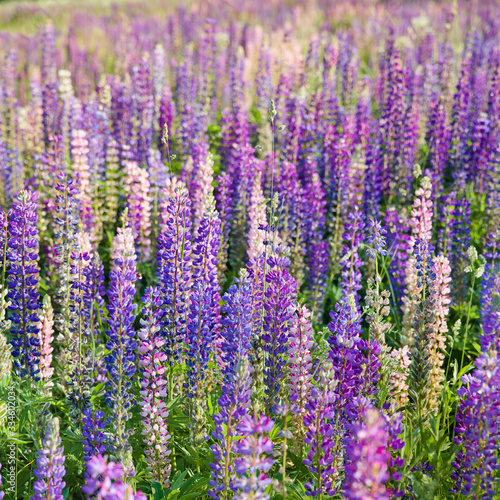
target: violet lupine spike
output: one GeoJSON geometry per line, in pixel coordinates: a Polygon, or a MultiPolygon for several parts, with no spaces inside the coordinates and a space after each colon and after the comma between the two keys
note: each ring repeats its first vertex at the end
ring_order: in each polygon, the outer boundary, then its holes
{"type": "Polygon", "coordinates": [[[107,448],[105,435],[104,432],[107,422],[104,416],[104,412],[97,407],[94,412],[90,407],[83,411],[83,425],[82,432],[83,440],[82,440],[84,455],[84,461],[87,462],[93,457],[100,454],[101,455],[105,453],[107,448]]]}
{"type": "Polygon", "coordinates": [[[166,401],[168,397],[167,381],[165,377],[167,357],[163,350],[164,341],[160,334],[160,324],[158,311],[161,306],[162,301],[159,289],[155,288],[147,288],[143,301],[145,306],[143,310],[144,317],[141,321],[141,328],[138,334],[140,341],[138,349],[141,355],[139,363],[142,369],[141,386],[141,399],[140,404],[143,429],[142,433],[145,446],[145,459],[148,465],[148,471],[151,478],[163,486],[167,486],[170,473],[170,462],[169,458],[170,452],[168,445],[170,437],[166,422],[168,415],[166,408],[166,401]]]}
{"type": "Polygon", "coordinates": [[[147,497],[139,491],[134,493],[132,486],[124,482],[125,471],[122,463],[108,462],[107,456],[97,455],[91,458],[87,463],[86,468],[86,484],[82,487],[82,491],[88,500],[92,499],[99,500],[147,500],[147,497]]]}
{"type": "Polygon", "coordinates": [[[212,154],[208,152],[208,155],[199,163],[190,187],[192,203],[193,226],[192,229],[193,233],[195,235],[208,207],[207,204],[210,198],[215,193],[212,185],[214,174],[214,160],[212,154]]]}
{"type": "Polygon", "coordinates": [[[41,306],[38,289],[38,231],[36,225],[38,220],[37,211],[37,195],[28,191],[22,191],[18,196],[11,209],[8,232],[8,249],[7,258],[9,262],[8,279],[9,318],[12,322],[11,332],[12,355],[14,359],[14,370],[21,377],[27,377],[38,380],[39,376],[39,320],[38,311],[41,306]]]}
{"type": "Polygon", "coordinates": [[[37,479],[34,483],[33,487],[34,495],[30,500],[64,500],[63,489],[66,484],[63,480],[66,473],[64,464],[65,460],[64,451],[59,434],[59,422],[58,418],[51,418],[48,423],[45,431],[45,435],[42,441],[42,448],[38,450],[38,456],[36,460],[37,469],[33,472],[37,479]]]}
{"type": "Polygon", "coordinates": [[[250,387],[252,382],[251,371],[246,354],[241,353],[231,371],[226,374],[221,396],[219,400],[220,412],[213,415],[215,430],[211,433],[216,443],[211,448],[215,461],[210,464],[211,475],[209,495],[214,499],[227,498],[229,491],[237,491],[235,469],[235,459],[238,443],[238,438],[242,435],[237,431],[242,419],[248,416],[248,409],[252,392],[250,387]]]}
{"type": "Polygon", "coordinates": [[[204,393],[207,380],[207,368],[213,343],[215,331],[219,318],[219,305],[220,297],[217,267],[217,258],[220,242],[220,221],[212,200],[208,203],[209,208],[200,224],[193,247],[192,287],[187,326],[188,330],[185,347],[185,353],[187,368],[187,376],[185,384],[190,400],[190,409],[193,425],[193,436],[195,440],[199,439],[203,420],[202,409],[204,401],[204,393]]]}
{"type": "Polygon", "coordinates": [[[500,233],[489,233],[486,243],[486,250],[484,255],[486,260],[485,273],[481,285],[480,304],[482,332],[481,339],[481,348],[484,353],[493,345],[497,342],[500,337],[500,233]]]}
{"type": "Polygon", "coordinates": [[[265,276],[265,282],[263,292],[263,307],[264,313],[263,320],[262,347],[265,354],[264,383],[266,388],[265,404],[268,411],[272,412],[280,402],[283,397],[283,382],[285,375],[286,355],[288,351],[288,344],[290,332],[293,322],[293,315],[296,298],[296,283],[288,271],[289,261],[283,253],[283,249],[278,246],[267,259],[268,272],[265,276]]]}
{"type": "Polygon", "coordinates": [[[228,253],[232,214],[233,194],[231,187],[231,178],[226,171],[218,176],[218,185],[215,191],[216,206],[221,222],[221,243],[218,260],[219,276],[219,280],[222,285],[225,280],[225,272],[227,268],[228,253]]]}
{"type": "Polygon", "coordinates": [[[110,283],[108,291],[108,332],[109,340],[106,346],[109,352],[106,360],[109,376],[105,395],[107,404],[113,413],[112,428],[109,438],[109,451],[124,463],[128,475],[134,475],[135,471],[131,458],[131,447],[128,441],[131,431],[126,428],[126,423],[131,417],[130,407],[134,404],[134,397],[131,391],[132,379],[136,371],[134,350],[136,349],[135,332],[133,325],[135,318],[134,312],[136,307],[133,301],[135,293],[135,282],[137,281],[136,262],[133,233],[130,227],[118,228],[118,233],[114,240],[113,249],[114,266],[110,273],[110,283]]]}
{"type": "Polygon", "coordinates": [[[307,496],[314,497],[325,495],[332,496],[339,490],[339,481],[341,474],[340,466],[342,461],[342,451],[339,445],[339,441],[336,437],[338,431],[335,420],[335,408],[334,404],[337,398],[335,391],[336,383],[331,363],[323,363],[319,379],[319,387],[312,386],[309,400],[305,406],[305,412],[303,418],[303,423],[305,430],[304,442],[307,452],[307,456],[303,461],[310,471],[311,476],[304,486],[307,496]]]}
{"type": "Polygon", "coordinates": [[[492,499],[496,497],[498,477],[495,473],[500,467],[497,457],[497,443],[500,438],[500,369],[498,345],[492,345],[487,351],[483,351],[475,362],[475,371],[462,377],[464,385],[457,391],[457,395],[460,399],[455,429],[456,435],[454,443],[461,447],[452,465],[455,470],[451,477],[456,483],[455,487],[450,491],[467,496],[472,494],[474,498],[483,498],[492,499]]]}
{"type": "Polygon", "coordinates": [[[309,275],[307,301],[308,305],[311,310],[312,319],[316,322],[321,323],[326,293],[329,262],[329,250],[327,241],[320,241],[312,246],[309,262],[309,275]]]}
{"type": "Polygon", "coordinates": [[[345,231],[343,235],[344,245],[341,261],[343,268],[341,275],[341,281],[340,286],[343,292],[344,297],[353,295],[358,309],[361,313],[360,298],[359,290],[361,289],[361,274],[360,269],[363,264],[358,252],[364,238],[363,232],[365,227],[362,213],[355,211],[349,214],[345,227],[345,231]]]}
{"type": "Polygon", "coordinates": [[[273,443],[267,435],[273,428],[275,422],[263,414],[259,416],[255,409],[253,415],[245,415],[236,428],[238,435],[243,435],[242,439],[237,442],[236,447],[237,458],[234,463],[235,471],[238,477],[234,482],[236,493],[233,500],[249,500],[257,498],[266,500],[270,498],[265,489],[272,484],[272,479],[267,476],[275,461],[272,457],[273,443]]]}
{"type": "Polygon", "coordinates": [[[187,338],[187,327],[189,310],[190,280],[192,250],[191,235],[191,204],[187,190],[182,183],[172,184],[170,189],[164,188],[163,217],[163,229],[160,233],[157,240],[157,255],[158,269],[157,274],[163,302],[161,309],[162,320],[161,333],[165,341],[165,351],[169,359],[170,365],[180,360],[182,347],[187,338]]]}
{"type": "Polygon", "coordinates": [[[384,420],[377,409],[367,409],[364,415],[363,422],[355,425],[351,432],[351,436],[347,441],[346,448],[347,464],[343,498],[350,500],[389,500],[392,496],[387,484],[390,478],[388,463],[391,457],[388,447],[389,437],[384,420]]]}

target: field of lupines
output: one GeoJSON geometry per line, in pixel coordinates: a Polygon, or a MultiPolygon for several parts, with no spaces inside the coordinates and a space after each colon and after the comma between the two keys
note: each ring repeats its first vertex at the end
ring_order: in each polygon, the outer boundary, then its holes
{"type": "Polygon", "coordinates": [[[10,4],[0,9],[0,370],[0,499],[188,500],[193,499],[499,499],[500,490],[500,9],[495,2],[268,1],[196,2],[176,7],[159,1],[85,9],[68,3],[53,9],[50,21],[42,7],[10,4]]]}

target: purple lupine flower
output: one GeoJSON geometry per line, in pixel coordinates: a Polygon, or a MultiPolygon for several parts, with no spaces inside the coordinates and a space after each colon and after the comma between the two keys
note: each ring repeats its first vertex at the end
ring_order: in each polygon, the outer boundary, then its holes
{"type": "Polygon", "coordinates": [[[267,472],[271,469],[275,460],[271,457],[273,450],[273,443],[267,435],[273,428],[274,422],[263,414],[259,416],[255,409],[253,415],[245,415],[236,428],[237,434],[245,436],[235,444],[237,456],[234,465],[235,471],[238,477],[234,482],[234,487],[237,491],[234,497],[235,500],[245,500],[256,499],[267,500],[270,496],[264,491],[272,483],[272,479],[267,476],[267,472]]]}
{"type": "Polygon", "coordinates": [[[366,409],[364,416],[364,422],[354,425],[346,445],[346,453],[347,457],[346,474],[344,485],[344,498],[351,500],[389,500],[392,495],[386,484],[390,478],[388,463],[391,457],[388,447],[389,435],[386,428],[385,422],[377,409],[366,409]]]}
{"type": "Polygon", "coordinates": [[[459,196],[454,190],[446,195],[443,195],[440,201],[438,224],[439,222],[438,240],[440,252],[449,259],[452,272],[452,298],[455,303],[460,303],[466,298],[468,279],[463,274],[463,270],[466,266],[468,261],[466,251],[469,247],[471,243],[471,223],[470,202],[463,196],[459,196]]]}
{"type": "Polygon", "coordinates": [[[122,463],[108,462],[106,456],[96,455],[87,462],[86,471],[86,483],[81,489],[88,499],[103,500],[147,500],[147,497],[139,491],[135,493],[131,485],[122,482],[125,472],[122,463]]]}
{"type": "Polygon", "coordinates": [[[354,211],[349,214],[348,221],[345,226],[345,230],[343,237],[345,243],[342,254],[341,262],[344,268],[341,274],[341,281],[340,286],[343,292],[344,298],[353,294],[358,310],[361,311],[360,302],[361,297],[359,291],[361,288],[361,274],[360,269],[363,263],[359,256],[358,251],[364,238],[363,232],[365,225],[360,212],[354,211]]]}
{"type": "Polygon", "coordinates": [[[286,356],[290,331],[293,323],[293,315],[296,297],[296,283],[288,271],[289,261],[287,257],[283,255],[283,249],[278,247],[273,252],[267,259],[268,271],[264,278],[263,301],[264,314],[263,319],[262,348],[267,355],[265,360],[264,379],[266,397],[265,403],[268,410],[273,411],[274,407],[279,404],[283,394],[283,382],[285,375],[286,356]]]}
{"type": "Polygon", "coordinates": [[[145,453],[145,459],[148,464],[149,475],[155,481],[163,485],[167,486],[170,473],[170,465],[168,443],[170,438],[166,422],[168,415],[166,408],[167,391],[172,389],[167,387],[167,381],[165,377],[167,356],[163,350],[164,340],[160,333],[160,323],[158,311],[162,303],[162,299],[158,288],[147,288],[143,301],[145,305],[143,312],[144,317],[141,321],[141,328],[139,332],[140,344],[138,349],[141,354],[139,362],[142,368],[141,387],[141,399],[140,404],[143,427],[143,439],[146,446],[145,453]]]}
{"type": "Polygon", "coordinates": [[[135,318],[134,311],[136,307],[133,301],[135,293],[135,283],[137,279],[133,232],[130,227],[118,228],[118,233],[114,240],[112,257],[114,267],[110,273],[110,283],[108,291],[108,323],[109,329],[106,333],[110,337],[106,347],[109,352],[106,359],[109,376],[105,396],[107,405],[113,413],[112,425],[113,431],[110,435],[109,442],[109,451],[121,461],[126,468],[127,475],[134,475],[134,467],[131,461],[131,449],[128,439],[131,432],[124,427],[131,416],[130,408],[134,403],[134,397],[131,391],[132,379],[136,371],[134,351],[137,347],[133,323],[135,318]]]}
{"type": "Polygon", "coordinates": [[[34,483],[33,488],[35,495],[29,500],[64,500],[63,489],[66,483],[62,480],[66,472],[64,465],[64,448],[61,444],[61,440],[59,434],[59,420],[56,418],[52,418],[47,425],[45,436],[42,440],[42,448],[38,450],[38,456],[36,461],[37,469],[33,472],[37,479],[34,483]]]}
{"type": "MultiPolygon", "coordinates": [[[[234,483],[236,478],[235,473],[235,462],[236,447],[238,442],[237,438],[242,436],[238,431],[242,418],[247,416],[252,391],[250,387],[252,382],[251,375],[251,369],[248,362],[248,354],[240,349],[238,353],[238,357],[235,364],[233,362],[231,370],[226,370],[221,396],[219,400],[220,412],[213,415],[215,426],[212,436],[216,442],[211,447],[215,461],[210,464],[211,475],[209,495],[214,499],[227,498],[228,492],[238,490],[234,483]]],[[[238,330],[245,332],[244,324],[239,324],[238,330]]],[[[243,340],[244,333],[240,338],[240,344],[243,340]]]]}
{"type": "Polygon", "coordinates": [[[181,355],[181,346],[187,337],[187,331],[188,301],[190,288],[191,250],[191,220],[190,211],[191,203],[186,189],[183,185],[173,188],[173,193],[166,193],[167,197],[163,204],[164,226],[157,239],[157,255],[158,269],[157,274],[163,302],[161,310],[162,319],[161,333],[165,341],[165,351],[171,364],[180,359],[181,355]]]}
{"type": "Polygon", "coordinates": [[[311,310],[311,314],[314,321],[320,323],[323,312],[323,308],[326,294],[328,269],[329,263],[329,250],[327,241],[321,241],[312,245],[309,260],[309,280],[308,287],[307,302],[311,310]]]}
{"type": "Polygon", "coordinates": [[[372,359],[367,360],[361,350],[364,346],[361,342],[360,314],[352,297],[336,304],[335,311],[331,311],[331,321],[328,326],[330,333],[328,340],[330,345],[329,358],[332,362],[337,383],[335,390],[337,397],[335,401],[336,421],[347,423],[356,417],[358,412],[357,403],[357,398],[362,395],[363,389],[368,389],[364,376],[366,364],[371,363],[372,359]]]}
{"type": "Polygon", "coordinates": [[[12,355],[14,359],[14,369],[19,376],[38,379],[39,345],[38,311],[41,307],[38,290],[38,231],[36,225],[38,220],[37,209],[37,195],[28,191],[22,191],[18,196],[12,207],[8,231],[8,254],[9,268],[7,272],[9,279],[8,284],[9,290],[8,297],[10,302],[9,309],[10,313],[9,318],[12,322],[11,332],[12,355]]]}
{"type": "MultiPolygon", "coordinates": [[[[188,328],[185,353],[188,372],[185,384],[190,400],[191,417],[196,410],[196,415],[201,417],[200,410],[204,402],[204,391],[207,375],[206,371],[219,317],[219,299],[220,301],[217,266],[217,259],[220,242],[220,222],[212,200],[205,215],[200,224],[193,248],[192,290],[187,324],[188,328]]],[[[198,418],[193,418],[193,435],[196,440],[201,429],[201,425],[198,418]]]]}
{"type": "Polygon", "coordinates": [[[491,345],[494,345],[500,337],[500,237],[500,233],[489,233],[486,243],[486,250],[484,254],[486,261],[484,277],[481,283],[480,307],[481,321],[483,332],[481,336],[481,347],[483,352],[487,351],[491,345]]]}
{"type": "Polygon", "coordinates": [[[382,194],[382,175],[383,159],[381,153],[381,145],[382,139],[380,130],[376,121],[373,121],[370,126],[372,130],[366,146],[365,161],[366,162],[364,198],[364,210],[365,217],[370,218],[379,217],[382,194]]]}
{"type": "Polygon", "coordinates": [[[304,443],[308,449],[307,456],[303,461],[311,473],[311,477],[304,485],[307,496],[315,497],[324,494],[331,496],[335,494],[339,487],[340,469],[342,451],[340,445],[339,433],[340,429],[335,419],[335,402],[337,398],[335,391],[336,385],[331,363],[324,363],[321,368],[319,387],[312,386],[309,400],[305,406],[305,413],[303,417],[303,424],[306,430],[304,439],[304,443]]]}
{"type": "Polygon", "coordinates": [[[497,459],[497,443],[500,438],[500,358],[497,343],[481,353],[475,362],[475,371],[462,377],[463,385],[457,392],[460,402],[456,419],[457,424],[455,428],[456,433],[455,442],[460,448],[455,460],[452,464],[455,470],[451,477],[457,484],[451,491],[467,496],[472,494],[474,498],[495,498],[499,476],[494,472],[500,470],[500,465],[497,459]]]}
{"type": "Polygon", "coordinates": [[[104,430],[107,423],[104,417],[104,412],[97,407],[93,413],[92,408],[87,408],[83,413],[83,430],[82,428],[84,459],[87,463],[93,456],[105,453],[106,449],[104,430]]]}
{"type": "Polygon", "coordinates": [[[373,259],[375,259],[377,255],[383,256],[387,255],[386,244],[386,238],[385,236],[387,233],[386,229],[382,227],[381,223],[375,219],[370,219],[368,222],[369,234],[366,240],[367,245],[371,245],[371,248],[367,249],[367,254],[373,259]]]}

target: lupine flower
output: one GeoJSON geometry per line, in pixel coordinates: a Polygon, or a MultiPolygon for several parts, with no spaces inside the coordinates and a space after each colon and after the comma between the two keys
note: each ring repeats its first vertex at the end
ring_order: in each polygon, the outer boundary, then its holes
{"type": "Polygon", "coordinates": [[[389,375],[388,386],[388,400],[391,406],[390,409],[394,411],[404,408],[408,402],[408,393],[409,387],[408,380],[411,362],[410,355],[410,349],[407,345],[401,348],[391,350],[388,359],[388,371],[389,375]]]}
{"type": "MultiPolygon", "coordinates": [[[[161,309],[162,320],[161,333],[165,341],[165,350],[171,364],[181,359],[182,347],[187,338],[188,306],[191,263],[191,231],[190,202],[187,190],[181,182],[177,183],[173,178],[171,182],[167,182],[164,192],[165,199],[163,203],[163,227],[157,239],[157,249],[158,275],[163,303],[161,309]]],[[[172,386],[172,380],[168,383],[172,386]]]]}
{"type": "Polygon", "coordinates": [[[303,417],[303,424],[306,430],[304,443],[308,451],[307,456],[303,461],[308,468],[312,476],[304,485],[307,495],[313,497],[324,494],[331,496],[338,492],[342,463],[342,453],[340,445],[340,429],[335,418],[335,403],[337,399],[335,391],[337,383],[334,379],[333,367],[331,363],[326,363],[321,367],[320,378],[320,387],[312,386],[310,399],[305,406],[305,413],[303,417]]]}
{"type": "Polygon", "coordinates": [[[206,159],[202,160],[197,170],[190,188],[192,195],[191,199],[193,203],[192,213],[194,221],[192,231],[196,233],[203,217],[208,208],[207,204],[214,192],[213,186],[212,186],[214,174],[214,161],[212,155],[209,153],[206,159]]]}
{"type": "Polygon", "coordinates": [[[361,310],[359,305],[360,297],[359,291],[361,287],[361,277],[360,268],[363,264],[361,258],[359,257],[358,250],[363,240],[363,232],[365,225],[359,212],[355,211],[350,213],[348,217],[348,222],[345,226],[345,231],[343,235],[343,239],[345,243],[342,254],[341,263],[344,268],[341,275],[341,281],[340,285],[343,291],[345,297],[353,295],[359,310],[361,310]]]}
{"type": "Polygon", "coordinates": [[[232,199],[233,193],[231,189],[231,179],[227,172],[224,172],[217,177],[218,185],[215,191],[216,206],[221,222],[221,243],[218,260],[219,274],[219,281],[222,283],[225,279],[225,273],[227,266],[230,227],[231,229],[232,207],[232,199]]]}
{"type": "Polygon", "coordinates": [[[500,414],[500,368],[498,346],[493,346],[487,351],[483,351],[475,362],[475,372],[462,376],[463,386],[456,392],[460,399],[455,430],[456,434],[455,443],[461,447],[452,466],[456,469],[451,478],[457,483],[452,491],[467,496],[472,494],[474,498],[488,498],[493,499],[496,495],[496,489],[498,478],[495,472],[500,468],[496,455],[497,449],[497,443],[500,436],[499,418],[500,414]]]}
{"type": "Polygon", "coordinates": [[[122,482],[125,472],[122,463],[108,462],[106,456],[96,455],[91,458],[87,463],[86,470],[86,484],[82,488],[83,493],[85,493],[88,499],[93,498],[97,500],[147,500],[147,497],[139,491],[135,493],[132,487],[128,484],[122,482]]]}
{"type": "Polygon", "coordinates": [[[433,301],[433,305],[435,320],[433,327],[428,339],[428,346],[429,364],[431,368],[430,381],[429,380],[430,392],[429,396],[430,402],[430,408],[437,410],[439,406],[441,387],[444,377],[443,365],[446,336],[448,331],[447,320],[449,309],[450,297],[449,299],[450,289],[449,285],[451,280],[450,274],[451,269],[447,258],[440,255],[433,259],[433,266],[432,270],[435,275],[433,301]]]}
{"type": "Polygon", "coordinates": [[[266,205],[261,185],[260,176],[259,174],[253,184],[248,216],[249,220],[249,227],[247,235],[248,247],[247,255],[250,260],[259,257],[264,251],[265,228],[267,227],[266,205]]]}
{"type": "Polygon", "coordinates": [[[302,306],[297,309],[292,327],[290,333],[288,353],[288,383],[289,397],[292,404],[293,418],[294,423],[293,427],[296,447],[300,449],[304,434],[303,425],[303,416],[305,412],[305,405],[309,399],[312,386],[312,374],[313,366],[311,354],[315,344],[312,337],[312,328],[310,320],[310,314],[306,306],[302,306]]]}
{"type": "Polygon", "coordinates": [[[415,263],[414,272],[418,294],[416,298],[416,306],[412,328],[412,361],[410,369],[410,399],[414,405],[415,417],[420,422],[428,415],[430,403],[429,396],[431,367],[428,352],[428,346],[434,327],[433,300],[435,275],[432,269],[428,246],[424,241],[416,240],[414,249],[415,263]]]}
{"type": "Polygon", "coordinates": [[[150,246],[151,208],[150,185],[147,170],[140,168],[136,162],[128,162],[125,168],[125,178],[124,182],[127,198],[127,202],[128,214],[133,232],[137,251],[140,261],[147,261],[150,255],[150,246]]]}
{"type": "Polygon", "coordinates": [[[188,370],[185,386],[191,399],[190,408],[192,419],[194,440],[198,439],[201,431],[203,419],[201,412],[205,399],[203,395],[207,377],[207,365],[214,338],[215,329],[219,315],[218,306],[220,298],[219,291],[217,265],[217,258],[220,242],[220,222],[212,200],[200,224],[193,248],[192,287],[188,318],[188,330],[185,353],[188,370]],[[193,412],[197,413],[193,417],[193,412]]]}
{"type": "Polygon", "coordinates": [[[36,461],[37,469],[33,472],[37,479],[34,483],[33,489],[35,494],[30,500],[63,500],[63,489],[66,483],[62,480],[66,472],[64,465],[64,448],[61,444],[61,440],[59,434],[59,420],[56,418],[52,418],[47,425],[45,436],[42,440],[42,448],[38,450],[38,456],[36,461]]]}
{"type": "Polygon", "coordinates": [[[166,408],[167,393],[168,389],[165,377],[167,357],[162,349],[165,342],[160,334],[160,326],[158,310],[161,304],[161,297],[158,288],[148,288],[145,293],[144,302],[145,306],[143,310],[144,317],[141,321],[141,329],[138,334],[140,341],[138,349],[141,354],[139,362],[142,368],[141,387],[141,399],[140,403],[143,428],[142,432],[145,445],[145,459],[148,464],[149,473],[153,480],[163,485],[167,485],[170,472],[170,465],[168,444],[170,437],[166,423],[168,415],[166,408]]]}
{"type": "Polygon", "coordinates": [[[269,410],[273,410],[274,406],[279,404],[283,394],[283,382],[285,375],[286,355],[288,351],[288,345],[290,330],[293,324],[293,316],[296,294],[296,284],[288,271],[289,261],[287,257],[281,253],[283,249],[278,248],[267,258],[268,271],[265,277],[265,283],[263,293],[263,306],[264,310],[262,339],[264,352],[266,353],[264,375],[264,380],[266,396],[266,405],[269,410]]]}
{"type": "Polygon", "coordinates": [[[127,475],[134,475],[134,469],[131,459],[131,449],[128,439],[131,431],[127,430],[125,426],[131,416],[130,407],[135,402],[131,390],[131,380],[136,371],[134,350],[137,346],[135,339],[135,331],[133,326],[135,305],[133,299],[135,292],[135,283],[137,279],[133,233],[131,227],[122,227],[115,238],[113,247],[114,267],[110,273],[110,283],[108,291],[109,302],[108,309],[108,332],[109,340],[106,346],[109,352],[106,360],[109,376],[107,383],[106,400],[108,406],[113,412],[112,426],[113,430],[109,437],[109,451],[115,456],[121,460],[125,467],[127,475]]]}
{"type": "Polygon", "coordinates": [[[74,161],[73,166],[75,174],[75,184],[78,190],[74,197],[80,202],[80,218],[83,224],[85,231],[93,235],[92,241],[96,243],[97,232],[96,232],[94,216],[92,209],[92,198],[91,175],[88,154],[89,152],[87,134],[84,130],[72,130],[71,153],[74,161]]]}
{"type": "Polygon", "coordinates": [[[268,486],[272,483],[272,479],[267,476],[267,474],[273,465],[274,459],[270,456],[273,451],[273,443],[266,434],[270,433],[275,423],[265,415],[258,416],[257,410],[254,410],[254,416],[246,415],[236,427],[237,433],[244,436],[236,445],[237,458],[235,460],[235,471],[238,477],[234,482],[234,486],[237,491],[234,497],[235,500],[244,500],[257,499],[266,500],[270,498],[265,491],[268,486]]]}
{"type": "Polygon", "coordinates": [[[350,439],[347,440],[346,451],[347,464],[344,486],[344,498],[351,500],[357,499],[362,500],[388,500],[392,497],[387,487],[390,476],[388,468],[388,463],[391,457],[388,447],[389,437],[384,420],[377,409],[367,409],[364,415],[363,422],[354,426],[350,439]]]}
{"type": "Polygon", "coordinates": [[[103,431],[105,429],[107,422],[104,418],[104,412],[97,408],[93,412],[91,408],[87,408],[83,413],[82,424],[83,422],[82,434],[83,438],[82,443],[83,443],[84,459],[87,462],[96,455],[101,455],[106,452],[107,447],[105,443],[106,439],[103,431]]]}
{"type": "Polygon", "coordinates": [[[222,316],[221,346],[223,369],[222,395],[219,399],[220,412],[214,415],[215,430],[211,433],[216,442],[211,448],[216,462],[209,465],[212,469],[209,494],[214,498],[227,498],[229,490],[234,490],[234,463],[235,447],[238,435],[236,429],[243,416],[247,414],[251,392],[251,370],[248,360],[248,352],[250,348],[250,337],[252,333],[251,322],[251,294],[250,281],[246,271],[242,270],[239,278],[228,290],[223,298],[225,303],[221,309],[222,316]]]}
{"type": "Polygon", "coordinates": [[[7,256],[10,265],[7,272],[9,276],[9,290],[8,297],[10,301],[9,309],[10,313],[9,317],[12,321],[11,335],[12,355],[14,359],[14,369],[19,376],[39,379],[39,322],[38,311],[40,307],[38,288],[38,272],[37,262],[38,258],[37,203],[37,195],[27,191],[22,191],[13,204],[9,227],[8,252],[7,256]]]}
{"type": "Polygon", "coordinates": [[[45,295],[43,302],[43,305],[41,323],[39,329],[40,361],[39,365],[40,371],[40,379],[45,382],[47,386],[53,386],[53,382],[50,381],[54,370],[51,366],[52,360],[52,354],[53,350],[52,343],[54,339],[53,334],[54,318],[53,311],[49,295],[45,295]]]}

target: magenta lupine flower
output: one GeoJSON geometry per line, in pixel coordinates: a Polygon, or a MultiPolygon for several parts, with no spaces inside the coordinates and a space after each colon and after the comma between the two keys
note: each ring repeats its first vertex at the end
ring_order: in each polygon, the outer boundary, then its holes
{"type": "Polygon", "coordinates": [[[37,211],[37,195],[27,191],[22,191],[18,196],[12,207],[8,231],[8,248],[7,258],[9,262],[8,279],[9,318],[12,322],[11,332],[12,355],[14,359],[14,369],[19,376],[39,379],[39,320],[38,311],[40,307],[38,288],[38,231],[36,225],[38,220],[37,211]]]}
{"type": "Polygon", "coordinates": [[[140,404],[143,427],[143,439],[146,446],[145,451],[145,459],[148,464],[149,473],[153,480],[163,485],[167,485],[170,472],[170,465],[168,444],[170,438],[166,422],[168,415],[166,408],[167,392],[167,382],[165,378],[167,357],[163,350],[165,342],[160,334],[160,324],[158,310],[162,302],[160,291],[156,288],[147,288],[143,299],[145,306],[143,310],[144,317],[141,321],[141,328],[138,334],[140,341],[138,349],[141,355],[139,363],[142,369],[141,386],[141,399],[140,404]]]}
{"type": "Polygon", "coordinates": [[[62,492],[66,483],[62,480],[66,472],[64,465],[64,448],[61,444],[61,440],[59,434],[59,420],[56,418],[52,418],[47,425],[45,436],[42,440],[42,448],[38,450],[38,456],[36,461],[37,469],[33,472],[37,479],[34,483],[33,489],[35,494],[30,500],[64,500],[62,492]]]}
{"type": "Polygon", "coordinates": [[[236,443],[237,458],[234,463],[235,471],[238,477],[234,482],[235,492],[234,500],[245,500],[256,499],[267,500],[270,496],[264,491],[273,481],[267,475],[275,461],[272,457],[273,443],[267,435],[273,428],[274,422],[263,414],[259,417],[256,410],[253,415],[245,415],[236,428],[237,434],[245,436],[236,443]]]}
{"type": "Polygon", "coordinates": [[[88,499],[103,500],[147,500],[147,497],[139,491],[135,492],[129,484],[122,482],[125,472],[122,463],[108,462],[106,456],[96,455],[87,462],[86,471],[86,483],[81,489],[88,499]]]}
{"type": "Polygon", "coordinates": [[[500,464],[497,459],[497,444],[500,437],[500,358],[497,345],[492,345],[487,351],[483,351],[475,362],[475,372],[462,376],[463,386],[456,392],[460,399],[455,430],[456,434],[455,443],[461,447],[452,466],[456,469],[450,477],[456,482],[456,486],[451,491],[467,496],[472,494],[474,498],[495,498],[498,484],[498,475],[494,472],[500,470],[500,464]]]}
{"type": "Polygon", "coordinates": [[[388,465],[391,455],[388,448],[389,436],[386,427],[386,423],[377,409],[366,409],[362,423],[356,424],[351,432],[351,437],[347,440],[346,449],[347,462],[344,486],[344,498],[351,500],[389,500],[392,496],[387,484],[390,478],[388,465]]]}

